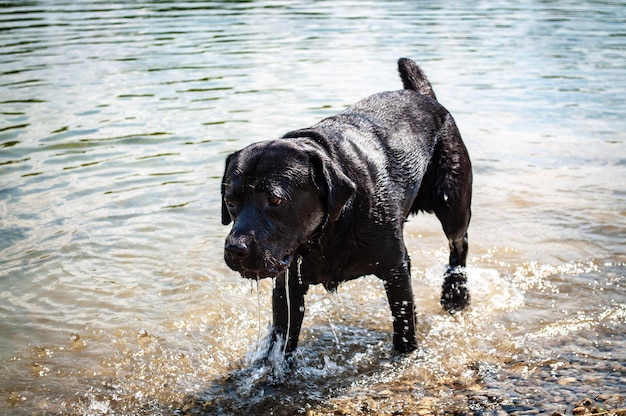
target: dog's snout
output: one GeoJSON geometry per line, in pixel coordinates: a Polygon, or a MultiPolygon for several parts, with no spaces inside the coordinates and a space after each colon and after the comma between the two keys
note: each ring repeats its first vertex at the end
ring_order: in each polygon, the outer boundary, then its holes
{"type": "Polygon", "coordinates": [[[243,241],[230,241],[225,244],[225,254],[232,259],[242,259],[246,257],[250,254],[250,249],[247,243],[243,241]]]}

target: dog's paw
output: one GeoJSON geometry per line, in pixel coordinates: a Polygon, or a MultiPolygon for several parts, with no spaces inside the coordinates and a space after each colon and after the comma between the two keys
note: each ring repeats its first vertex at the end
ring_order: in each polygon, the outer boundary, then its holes
{"type": "Polygon", "coordinates": [[[449,312],[454,313],[462,310],[470,304],[470,297],[469,290],[467,287],[467,277],[464,270],[461,268],[449,269],[444,278],[442,294],[440,302],[443,308],[449,312]]]}

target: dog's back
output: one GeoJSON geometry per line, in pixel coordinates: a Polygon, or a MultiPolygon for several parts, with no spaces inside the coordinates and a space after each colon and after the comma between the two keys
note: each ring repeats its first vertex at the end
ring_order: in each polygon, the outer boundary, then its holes
{"type": "Polygon", "coordinates": [[[434,210],[431,195],[424,195],[421,201],[416,201],[424,176],[431,180],[431,175],[427,175],[434,153],[440,150],[438,143],[445,135],[454,134],[460,139],[452,118],[446,109],[437,101],[432,86],[419,66],[409,59],[401,58],[398,62],[398,69],[405,89],[378,93],[362,99],[338,114],[326,118],[311,127],[287,133],[284,138],[308,137],[314,140],[343,161],[345,171],[365,190],[359,194],[368,199],[363,206],[370,210],[374,207],[379,220],[385,222],[389,220],[402,221],[411,212],[434,210]],[[379,201],[387,201],[384,205],[379,201]]]}

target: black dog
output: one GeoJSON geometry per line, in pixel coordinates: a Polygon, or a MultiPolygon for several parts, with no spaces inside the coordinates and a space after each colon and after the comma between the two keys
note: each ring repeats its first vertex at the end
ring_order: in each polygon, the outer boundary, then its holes
{"type": "Polygon", "coordinates": [[[327,290],[334,290],[342,282],[370,274],[378,276],[384,283],[393,319],[393,345],[398,352],[407,352],[416,349],[415,316],[410,274],[410,261],[403,239],[403,227],[408,215],[424,211],[437,214],[450,245],[449,268],[445,276],[441,304],[450,311],[460,310],[470,302],[464,269],[468,248],[467,233],[470,217],[472,172],[468,153],[452,117],[438,102],[429,82],[419,67],[411,60],[403,58],[398,61],[399,72],[405,89],[372,95],[338,114],[325,119],[311,127],[290,132],[278,139],[253,144],[227,157],[222,186],[222,224],[234,223],[225,243],[225,261],[229,267],[249,279],[276,277],[273,293],[273,340],[282,344],[286,354],[296,349],[304,312],[304,297],[310,284],[322,283],[327,290]]]}

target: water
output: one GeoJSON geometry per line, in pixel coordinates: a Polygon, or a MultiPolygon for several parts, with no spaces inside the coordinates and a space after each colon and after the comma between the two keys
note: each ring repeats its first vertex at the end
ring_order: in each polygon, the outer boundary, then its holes
{"type": "Polygon", "coordinates": [[[46,0],[0,4],[0,414],[162,415],[185,414],[439,414],[572,413],[574,405],[588,398],[588,407],[625,408],[626,384],[626,148],[625,144],[626,4],[622,2],[482,2],[445,4],[399,1],[271,2],[69,2],[46,0]],[[219,186],[225,155],[245,145],[308,125],[373,92],[401,88],[394,62],[404,55],[422,64],[439,98],[455,116],[473,160],[475,172],[473,220],[470,230],[469,284],[474,303],[465,313],[449,316],[438,305],[442,270],[447,258],[446,242],[435,219],[422,215],[408,223],[406,236],[412,259],[420,350],[398,358],[391,353],[391,325],[382,284],[371,277],[348,283],[333,296],[316,287],[310,292],[301,343],[292,372],[260,366],[250,360],[270,321],[270,280],[252,287],[223,265],[221,250],[227,230],[219,221],[219,186]]]}

